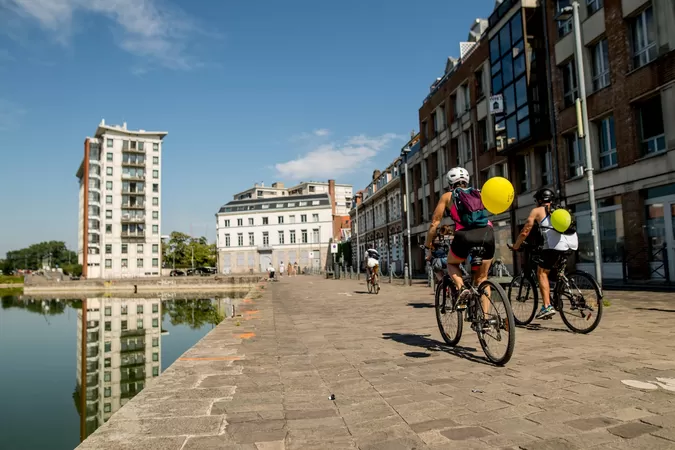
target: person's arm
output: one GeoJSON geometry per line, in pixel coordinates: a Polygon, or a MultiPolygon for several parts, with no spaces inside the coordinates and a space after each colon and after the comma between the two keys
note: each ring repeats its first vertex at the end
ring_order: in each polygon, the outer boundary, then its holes
{"type": "Polygon", "coordinates": [[[526,221],[513,247],[514,250],[518,250],[529,234],[531,232],[538,217],[538,208],[534,208],[531,212],[526,221]]]}
{"type": "Polygon", "coordinates": [[[432,243],[436,236],[438,228],[443,218],[446,209],[448,204],[452,197],[452,193],[444,193],[441,197],[434,211],[429,231],[427,234],[425,246],[427,249],[431,248],[432,243]]]}

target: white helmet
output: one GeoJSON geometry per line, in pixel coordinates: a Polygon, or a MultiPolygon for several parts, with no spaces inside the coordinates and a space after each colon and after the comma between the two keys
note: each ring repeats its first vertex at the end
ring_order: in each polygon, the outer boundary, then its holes
{"type": "Polygon", "coordinates": [[[468,171],[462,167],[457,167],[450,169],[446,176],[449,186],[453,186],[459,182],[466,182],[468,185],[470,177],[468,171]]]}

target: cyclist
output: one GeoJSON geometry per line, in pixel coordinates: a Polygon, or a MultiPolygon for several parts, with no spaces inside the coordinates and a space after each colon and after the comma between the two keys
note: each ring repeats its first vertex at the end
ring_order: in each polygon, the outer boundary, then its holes
{"type": "MultiPolygon", "coordinates": [[[[470,177],[468,171],[460,166],[450,169],[446,176],[450,190],[442,195],[433,214],[432,221],[426,240],[427,260],[431,259],[430,250],[440,224],[447,210],[455,224],[454,237],[451,244],[447,260],[448,272],[456,287],[461,308],[465,306],[462,302],[462,295],[466,289],[462,277],[460,266],[467,258],[471,249],[475,247],[483,247],[483,263],[474,277],[474,282],[478,285],[487,279],[491,262],[495,252],[495,241],[492,225],[487,219],[487,212],[483,205],[479,191],[469,186],[470,177]]],[[[486,292],[488,298],[482,299],[484,313],[488,313],[490,292],[486,292]]]]}
{"type": "Polygon", "coordinates": [[[366,266],[368,281],[372,281],[372,275],[377,273],[379,266],[379,259],[380,257],[378,252],[374,249],[368,249],[366,252],[366,266]]]}
{"type": "Polygon", "coordinates": [[[517,251],[536,226],[538,230],[534,233],[541,233],[543,248],[540,253],[541,261],[537,270],[537,275],[543,302],[542,307],[536,316],[537,320],[555,315],[555,309],[551,306],[550,297],[549,274],[564,252],[578,249],[578,234],[564,234],[557,231],[552,227],[551,220],[552,205],[555,199],[555,194],[551,189],[541,188],[534,196],[537,206],[531,210],[530,214],[513,247],[517,251]]]}

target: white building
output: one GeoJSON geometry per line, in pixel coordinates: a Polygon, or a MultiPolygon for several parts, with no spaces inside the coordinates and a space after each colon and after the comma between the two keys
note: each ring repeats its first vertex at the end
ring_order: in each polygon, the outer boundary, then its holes
{"type": "Polygon", "coordinates": [[[77,317],[77,361],[76,382],[78,409],[86,418],[86,429],[80,432],[85,438],[107,420],[128,401],[144,388],[148,380],[161,374],[161,336],[162,306],[159,298],[90,298],[83,301],[77,317]]]}
{"type": "Polygon", "coordinates": [[[97,129],[94,137],[85,138],[84,157],[77,172],[79,183],[79,211],[78,260],[83,269],[83,275],[88,278],[110,278],[156,276],[161,274],[161,184],[162,140],[168,133],[163,131],[127,130],[126,123],[121,126],[109,126],[102,120],[97,129]]]}
{"type": "Polygon", "coordinates": [[[278,270],[280,264],[298,263],[301,268],[324,268],[329,252],[329,244],[333,235],[333,205],[329,193],[306,195],[286,195],[266,197],[255,192],[256,198],[234,200],[224,205],[216,215],[217,227],[218,268],[221,273],[265,272],[270,263],[278,270]]]}

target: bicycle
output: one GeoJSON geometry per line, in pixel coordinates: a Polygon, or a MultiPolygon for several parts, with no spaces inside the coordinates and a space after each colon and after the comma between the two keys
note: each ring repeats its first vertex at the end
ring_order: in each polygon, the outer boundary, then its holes
{"type": "MultiPolygon", "coordinates": [[[[576,333],[587,334],[597,328],[602,317],[603,309],[603,292],[594,277],[588,273],[580,270],[567,271],[567,260],[573,251],[562,252],[553,269],[555,276],[555,285],[551,290],[551,304],[560,315],[562,320],[569,329],[576,333]],[[595,294],[595,300],[587,300],[591,294],[595,294]],[[572,319],[580,319],[579,324],[573,324],[572,319]],[[565,299],[569,305],[569,310],[565,309],[566,304],[565,299]]],[[[521,251],[530,250],[524,270],[513,279],[508,288],[508,297],[514,312],[514,317],[517,325],[522,326],[529,325],[534,318],[538,309],[538,291],[539,285],[536,272],[536,268],[541,262],[540,254],[541,248],[534,248],[524,243],[521,251]],[[527,305],[531,295],[531,306],[527,305]]],[[[544,320],[553,318],[549,316],[544,320]]],[[[513,246],[507,245],[512,250],[513,246]]]]}
{"type": "MultiPolygon", "coordinates": [[[[478,286],[474,285],[472,278],[460,265],[463,274],[464,286],[468,288],[468,293],[463,293],[461,303],[457,294],[454,282],[446,270],[436,269],[435,272],[443,275],[441,281],[436,284],[435,307],[437,323],[442,337],[446,344],[453,347],[457,345],[461,339],[464,321],[471,323],[472,330],[476,332],[482,348],[488,360],[497,365],[503,366],[511,359],[515,346],[515,324],[511,306],[503,289],[499,284],[486,280],[478,286]],[[493,339],[496,343],[506,343],[504,351],[500,355],[493,353],[487,338],[493,339]],[[483,295],[487,298],[491,307],[486,315],[483,309],[483,295]],[[503,312],[497,307],[497,303],[501,303],[503,307],[503,312]],[[456,323],[446,327],[445,321],[456,323]],[[462,317],[466,310],[466,318],[462,317]],[[496,295],[498,299],[492,298],[496,295]]],[[[469,251],[472,272],[477,271],[483,263],[482,256],[485,248],[475,247],[469,251]]],[[[435,261],[440,258],[435,258],[432,265],[438,266],[435,261]]]]}
{"type": "Polygon", "coordinates": [[[366,281],[368,289],[368,293],[373,293],[378,294],[380,290],[379,282],[379,278],[377,274],[377,267],[373,267],[370,277],[366,277],[366,281]]]}

